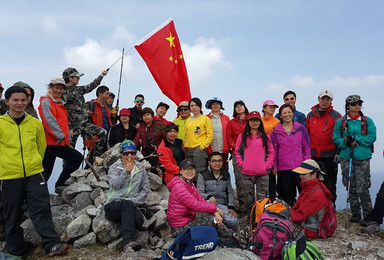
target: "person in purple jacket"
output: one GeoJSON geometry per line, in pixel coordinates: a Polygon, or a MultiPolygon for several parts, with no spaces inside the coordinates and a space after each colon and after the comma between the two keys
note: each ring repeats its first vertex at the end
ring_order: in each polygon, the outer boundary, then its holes
{"type": "Polygon", "coordinates": [[[300,179],[297,173],[291,171],[299,166],[303,161],[311,158],[310,149],[310,141],[308,133],[305,127],[301,124],[293,120],[293,110],[291,106],[286,103],[279,108],[279,115],[282,121],[274,129],[271,138],[275,152],[275,159],[272,173],[278,176],[277,187],[278,197],[288,203],[290,206],[294,205],[296,197],[296,187],[300,192],[300,187],[299,185],[300,179]]]}
{"type": "Polygon", "coordinates": [[[257,200],[268,197],[269,176],[267,171],[272,168],[274,160],[274,151],[273,146],[269,137],[266,133],[261,118],[260,113],[252,110],[246,118],[247,122],[244,130],[242,134],[237,137],[235,153],[238,165],[242,168],[242,174],[240,178],[241,190],[242,188],[245,195],[245,204],[246,212],[250,212],[252,205],[255,201],[254,190],[256,184],[256,194],[257,200]]]}

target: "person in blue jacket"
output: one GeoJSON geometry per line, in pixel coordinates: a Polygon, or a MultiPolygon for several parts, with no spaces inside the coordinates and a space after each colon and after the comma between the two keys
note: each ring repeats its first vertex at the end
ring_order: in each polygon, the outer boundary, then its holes
{"type": "Polygon", "coordinates": [[[372,209],[372,204],[369,189],[371,187],[370,170],[370,160],[372,156],[373,149],[373,145],[376,140],[376,128],[372,119],[364,115],[361,110],[363,101],[359,95],[351,95],[346,98],[345,108],[347,113],[341,118],[336,121],[333,133],[333,141],[340,150],[342,177],[343,185],[348,188],[348,182],[350,182],[349,198],[352,214],[352,216],[349,221],[359,223],[361,222],[361,208],[365,218],[372,209]],[[352,155],[352,164],[351,175],[349,178],[349,169],[351,153],[352,155]]]}

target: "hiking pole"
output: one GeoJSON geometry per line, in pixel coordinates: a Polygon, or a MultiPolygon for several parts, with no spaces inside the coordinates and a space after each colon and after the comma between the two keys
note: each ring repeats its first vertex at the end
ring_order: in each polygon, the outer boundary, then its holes
{"type": "Polygon", "coordinates": [[[116,105],[117,108],[119,105],[119,99],[121,86],[122,74],[123,69],[124,53],[124,46],[122,50],[121,63],[120,74],[119,78],[118,93],[116,105]]]}
{"type": "Polygon", "coordinates": [[[350,150],[350,156],[349,167],[348,176],[347,193],[347,200],[346,204],[345,219],[345,228],[347,228],[347,223],[348,223],[347,219],[348,211],[348,203],[350,203],[349,199],[350,195],[351,175],[352,177],[352,167],[353,153],[354,147],[351,147],[350,150]]]}

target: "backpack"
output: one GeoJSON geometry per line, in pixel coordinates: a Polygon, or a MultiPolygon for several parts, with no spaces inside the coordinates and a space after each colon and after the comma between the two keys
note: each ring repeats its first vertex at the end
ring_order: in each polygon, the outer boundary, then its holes
{"type": "Polygon", "coordinates": [[[323,255],[317,246],[312,243],[308,241],[306,241],[306,238],[304,234],[304,230],[301,230],[301,231],[296,238],[296,239],[285,244],[281,252],[283,260],[294,260],[298,259],[317,260],[324,260],[324,256],[323,255]]]}
{"type": "MultiPolygon", "coordinates": [[[[363,115],[362,114],[360,111],[361,119],[361,130],[362,134],[367,134],[368,130],[368,117],[363,115]]],[[[346,115],[342,117],[341,122],[341,136],[343,136],[343,133],[348,130],[347,117],[347,115],[346,115]]],[[[373,144],[369,146],[369,147],[372,153],[374,152],[374,144],[373,144]]]]}
{"type": "Polygon", "coordinates": [[[215,228],[211,226],[196,226],[187,229],[182,233],[176,237],[173,243],[161,257],[160,260],[179,259],[194,259],[202,256],[214,250],[219,242],[218,234],[215,228]]]}
{"type": "Polygon", "coordinates": [[[286,241],[293,240],[293,228],[292,221],[285,215],[267,210],[262,214],[260,218],[256,229],[251,239],[251,250],[262,259],[274,260],[275,259],[281,259],[281,251],[286,241]]]}
{"type": "MultiPolygon", "coordinates": [[[[328,200],[328,207],[329,209],[325,214],[322,219],[320,223],[320,236],[323,238],[327,238],[332,236],[337,228],[338,224],[337,222],[336,211],[333,203],[329,198],[328,200]]],[[[314,187],[309,193],[309,194],[313,191],[317,189],[323,189],[320,187],[314,187]]]]}

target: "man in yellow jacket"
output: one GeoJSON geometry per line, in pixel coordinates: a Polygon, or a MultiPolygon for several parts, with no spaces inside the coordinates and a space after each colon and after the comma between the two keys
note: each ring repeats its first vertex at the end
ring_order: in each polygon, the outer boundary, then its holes
{"type": "Polygon", "coordinates": [[[24,112],[28,104],[26,91],[17,82],[5,92],[5,102],[9,107],[9,111],[4,116],[0,116],[0,177],[1,183],[3,208],[5,219],[6,239],[7,241],[6,248],[8,252],[14,255],[19,256],[25,255],[26,251],[24,243],[23,230],[20,226],[21,222],[22,213],[21,209],[25,201],[31,220],[42,239],[42,245],[47,255],[53,256],[65,253],[69,248],[67,244],[62,244],[59,237],[54,229],[50,207],[50,200],[47,185],[44,179],[42,161],[46,147],[46,143],[44,131],[42,123],[37,119],[29,115],[24,112]]]}

